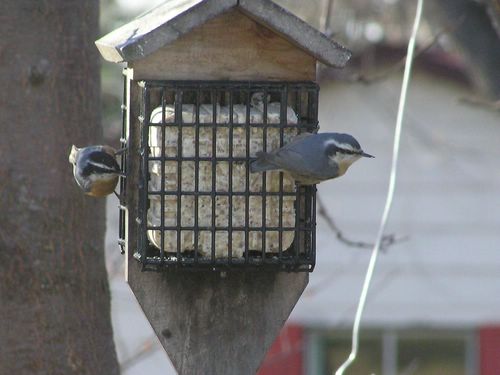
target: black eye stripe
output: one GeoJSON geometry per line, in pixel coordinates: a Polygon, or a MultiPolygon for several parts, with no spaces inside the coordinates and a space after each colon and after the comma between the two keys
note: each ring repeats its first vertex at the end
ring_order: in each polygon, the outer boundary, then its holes
{"type": "Polygon", "coordinates": [[[331,144],[327,146],[326,151],[325,149],[326,154],[331,156],[338,152],[349,155],[362,155],[363,151],[361,150],[357,151],[353,150],[349,150],[344,148],[339,147],[333,144],[331,144]]]}
{"type": "Polygon", "coordinates": [[[359,155],[361,152],[356,151],[348,150],[341,148],[339,148],[337,149],[343,153],[353,155],[359,155]]]}

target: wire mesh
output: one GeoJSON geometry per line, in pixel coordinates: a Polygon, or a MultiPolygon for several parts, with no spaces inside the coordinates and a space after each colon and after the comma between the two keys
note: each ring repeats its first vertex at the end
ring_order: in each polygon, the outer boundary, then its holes
{"type": "Polygon", "coordinates": [[[138,218],[138,250],[136,256],[146,268],[155,270],[166,267],[211,268],[216,269],[269,266],[288,271],[312,271],[315,264],[315,186],[297,186],[288,174],[278,172],[250,173],[249,166],[258,151],[270,151],[281,147],[302,132],[316,132],[318,127],[318,86],[311,82],[240,82],[186,81],[141,81],[140,85],[140,164],[138,218]]]}
{"type": "MultiPolygon", "coordinates": [[[[126,229],[126,222],[125,218],[126,214],[126,209],[124,200],[126,193],[126,181],[125,179],[127,167],[127,152],[121,152],[120,157],[120,163],[122,175],[120,176],[119,183],[119,196],[120,200],[119,209],[119,234],[118,243],[122,254],[125,253],[126,229]]],[[[122,116],[122,123],[120,143],[122,149],[127,147],[127,81],[126,71],[123,71],[123,96],[121,108],[122,116]]]]}

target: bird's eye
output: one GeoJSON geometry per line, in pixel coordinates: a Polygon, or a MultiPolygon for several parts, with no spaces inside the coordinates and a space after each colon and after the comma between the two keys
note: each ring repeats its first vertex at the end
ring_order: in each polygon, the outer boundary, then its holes
{"type": "Polygon", "coordinates": [[[345,154],[352,155],[360,155],[360,152],[351,150],[344,149],[340,149],[341,152],[345,154]]]}

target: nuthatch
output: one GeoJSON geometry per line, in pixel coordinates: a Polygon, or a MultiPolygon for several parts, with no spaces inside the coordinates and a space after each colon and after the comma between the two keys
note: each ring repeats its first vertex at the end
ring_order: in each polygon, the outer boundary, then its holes
{"type": "Polygon", "coordinates": [[[373,158],[373,156],[364,152],[355,138],[348,134],[334,133],[322,133],[318,134],[304,133],[297,136],[289,143],[277,150],[270,152],[257,152],[257,159],[250,164],[250,173],[277,170],[281,170],[289,173],[299,184],[310,185],[341,176],[346,172],[350,165],[360,158],[365,157],[373,158]]]}
{"type": "Polygon", "coordinates": [[[96,197],[103,197],[115,192],[115,188],[117,184],[119,175],[122,175],[120,168],[116,160],[116,155],[123,150],[116,151],[113,147],[105,145],[98,145],[79,148],[73,145],[69,157],[69,161],[73,166],[73,171],[74,177],[79,187],[83,190],[85,194],[96,197]]]}

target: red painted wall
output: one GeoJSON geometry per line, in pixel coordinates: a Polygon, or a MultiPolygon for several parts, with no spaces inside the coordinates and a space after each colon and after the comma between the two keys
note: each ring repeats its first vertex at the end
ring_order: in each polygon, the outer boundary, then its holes
{"type": "Polygon", "coordinates": [[[480,359],[480,375],[500,375],[500,326],[488,326],[480,329],[479,333],[480,359]]]}
{"type": "Polygon", "coordinates": [[[279,336],[273,344],[267,354],[261,366],[257,375],[303,375],[303,369],[304,337],[303,328],[296,325],[286,325],[282,330],[279,336]]]}

